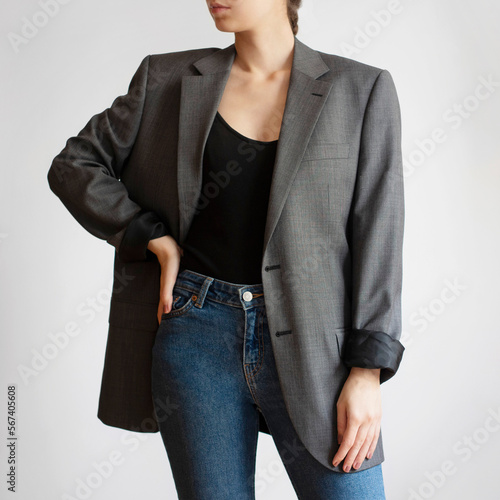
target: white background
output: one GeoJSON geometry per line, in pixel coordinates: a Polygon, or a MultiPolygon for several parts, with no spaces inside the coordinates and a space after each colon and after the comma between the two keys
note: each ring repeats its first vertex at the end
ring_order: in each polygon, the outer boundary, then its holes
{"type": "MultiPolygon", "coordinates": [[[[49,189],[46,176],[51,163],[69,137],[77,134],[92,116],[110,106],[115,97],[125,93],[132,76],[145,55],[207,46],[225,47],[233,42],[234,34],[218,32],[203,0],[161,1],[72,0],[60,7],[35,34],[15,49],[10,39],[43,11],[40,3],[30,0],[3,2],[1,21],[1,128],[2,153],[0,193],[1,359],[1,497],[36,500],[77,498],[77,481],[96,477],[93,463],[108,460],[111,453],[119,454],[122,462],[89,494],[92,499],[176,498],[170,467],[159,434],[137,434],[103,425],[96,416],[106,338],[114,248],[84,231],[49,189]],[[16,384],[18,401],[18,494],[9,496],[6,488],[7,384],[16,384]],[[24,382],[18,371],[24,366],[32,368],[33,359],[52,342],[50,337],[75,322],[80,331],[73,339],[24,382]],[[88,302],[93,300],[98,310],[91,319],[88,302]],[[135,446],[122,439],[135,439],[135,446]]],[[[500,68],[498,28],[500,3],[490,0],[382,0],[347,2],[304,0],[300,14],[298,39],[318,50],[345,56],[391,71],[402,108],[406,211],[404,254],[403,343],[406,348],[398,374],[383,386],[384,477],[388,499],[492,500],[500,497],[496,471],[500,441],[499,341],[499,158],[500,68]],[[390,16],[376,14],[392,8],[390,16]]],[[[258,499],[296,499],[271,437],[260,434],[257,463],[258,499]]]]}

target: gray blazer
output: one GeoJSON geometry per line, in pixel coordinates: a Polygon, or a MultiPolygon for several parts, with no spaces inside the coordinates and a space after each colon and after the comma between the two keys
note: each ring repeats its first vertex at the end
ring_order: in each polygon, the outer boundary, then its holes
{"type": "MultiPolygon", "coordinates": [[[[337,450],[336,402],[351,366],[381,368],[382,384],[398,370],[404,349],[400,341],[404,206],[400,106],[391,74],[386,70],[335,55],[314,50],[295,38],[293,64],[272,179],[262,258],[262,280],[267,314],[281,387],[292,422],[305,447],[325,467],[340,472],[342,463],[333,468],[331,461],[337,450]]],[[[161,268],[155,255],[140,246],[141,225],[137,214],[156,215],[182,247],[194,214],[201,188],[203,150],[234,60],[235,44],[222,49],[213,47],[145,56],[133,77],[126,95],[117,97],[109,108],[92,117],[80,134],[70,138],[47,172],[50,187],[84,229],[115,246],[114,281],[110,307],[108,336],[97,417],[105,424],[139,432],[158,432],[151,394],[151,350],[158,327],[157,312],[161,268]]],[[[363,461],[359,471],[383,462],[382,434],[372,459],[363,461]]],[[[270,433],[262,417],[260,431],[270,433]]]]}

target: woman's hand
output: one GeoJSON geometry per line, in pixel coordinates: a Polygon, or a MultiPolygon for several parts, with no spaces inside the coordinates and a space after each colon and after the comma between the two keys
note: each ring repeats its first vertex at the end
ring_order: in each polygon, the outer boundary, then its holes
{"type": "Polygon", "coordinates": [[[369,369],[352,367],[349,375],[343,387],[337,402],[337,427],[339,448],[333,459],[333,465],[337,466],[345,457],[343,470],[348,473],[352,465],[354,469],[359,468],[363,460],[372,456],[376,446],[380,432],[381,418],[382,413],[381,406],[380,375],[380,369],[369,369]]]}
{"type": "Polygon", "coordinates": [[[172,304],[172,293],[179,270],[181,257],[183,254],[183,250],[172,236],[167,235],[150,240],[147,247],[151,252],[155,253],[161,266],[160,295],[158,309],[158,323],[161,323],[161,318],[163,313],[170,312],[172,304]]]}

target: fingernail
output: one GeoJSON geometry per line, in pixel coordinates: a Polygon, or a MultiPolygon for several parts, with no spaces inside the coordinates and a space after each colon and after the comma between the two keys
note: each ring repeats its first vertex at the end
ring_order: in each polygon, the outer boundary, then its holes
{"type": "Polygon", "coordinates": [[[346,466],[344,470],[346,471],[344,472],[349,472],[351,467],[349,465],[347,466],[346,466]]]}
{"type": "Polygon", "coordinates": [[[368,452],[367,459],[370,459],[371,458],[373,454],[370,452],[369,454],[368,452]]]}
{"type": "Polygon", "coordinates": [[[355,469],[359,468],[360,464],[359,462],[355,462],[353,465],[354,470],[355,469]]]}
{"type": "Polygon", "coordinates": [[[337,466],[339,462],[338,461],[334,461],[332,462],[333,466],[337,467],[335,466],[337,466]]]}

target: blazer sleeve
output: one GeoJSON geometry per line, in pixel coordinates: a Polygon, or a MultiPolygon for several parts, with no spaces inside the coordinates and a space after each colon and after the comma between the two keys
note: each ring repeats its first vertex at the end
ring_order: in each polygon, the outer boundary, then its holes
{"type": "Polygon", "coordinates": [[[130,199],[126,187],[120,180],[134,145],[141,124],[146,96],[150,55],[143,59],[133,76],[126,94],[116,98],[110,107],[100,113],[93,116],[77,136],[68,139],[64,148],[53,160],[47,176],[50,189],[54,192],[77,221],[90,233],[114,246],[120,258],[124,261],[144,260],[154,255],[147,248],[148,240],[169,233],[168,229],[154,212],[146,210],[130,199]]]}
{"type": "Polygon", "coordinates": [[[386,70],[382,70],[375,81],[367,103],[362,127],[359,159],[356,182],[350,214],[349,230],[352,268],[352,330],[346,335],[342,357],[346,365],[367,368],[380,368],[380,383],[384,382],[396,374],[405,348],[400,342],[401,332],[402,254],[404,222],[403,166],[401,144],[401,116],[398,98],[391,74],[386,70]]]}

